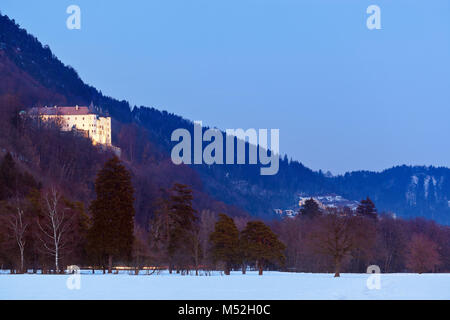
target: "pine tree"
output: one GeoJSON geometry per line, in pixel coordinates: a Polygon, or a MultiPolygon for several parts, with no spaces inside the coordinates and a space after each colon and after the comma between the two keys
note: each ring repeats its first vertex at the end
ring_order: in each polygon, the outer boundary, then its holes
{"type": "Polygon", "coordinates": [[[301,217],[314,218],[320,215],[320,209],[318,204],[313,198],[309,198],[311,199],[306,200],[304,205],[303,206],[299,211],[300,215],[299,216],[301,217]]]}
{"type": "Polygon", "coordinates": [[[91,202],[90,211],[92,214],[93,225],[89,232],[88,238],[91,255],[95,256],[105,266],[105,259],[108,258],[108,273],[112,273],[112,259],[130,261],[131,257],[134,238],[133,234],[134,230],[134,218],[135,212],[133,203],[134,199],[133,195],[134,191],[131,181],[131,176],[129,172],[115,155],[114,157],[107,161],[98,174],[95,184],[95,189],[97,198],[91,202]]]}
{"type": "Polygon", "coordinates": [[[15,163],[9,151],[4,157],[0,165],[0,200],[9,198],[14,196],[14,190],[16,189],[17,181],[16,176],[17,178],[17,171],[15,163]]]}
{"type": "Polygon", "coordinates": [[[284,252],[286,247],[278,238],[269,227],[260,221],[250,221],[242,232],[241,237],[242,246],[247,256],[252,260],[257,262],[257,266],[259,270],[259,275],[263,275],[263,269],[267,264],[272,263],[284,264],[285,259],[284,252]]]}
{"type": "Polygon", "coordinates": [[[192,190],[185,185],[177,183],[170,190],[171,194],[169,200],[168,235],[167,254],[169,258],[169,271],[172,272],[173,263],[177,264],[179,271],[180,267],[185,267],[192,262],[192,251],[199,248],[192,248],[197,244],[193,243],[192,233],[195,227],[195,223],[197,219],[196,214],[196,210],[193,209],[192,204],[193,197],[192,190]]]}
{"type": "Polygon", "coordinates": [[[8,152],[4,157],[0,164],[0,200],[5,200],[14,197],[26,197],[27,195],[32,189],[40,187],[32,175],[25,171],[20,171],[17,166],[11,154],[8,152]]]}
{"type": "Polygon", "coordinates": [[[69,232],[69,236],[71,239],[71,255],[70,260],[75,264],[84,264],[86,261],[87,252],[86,252],[89,229],[91,223],[90,218],[85,211],[84,204],[81,202],[76,201],[74,202],[65,199],[65,204],[70,210],[74,216],[73,228],[69,232]]]}
{"type": "Polygon", "coordinates": [[[210,236],[210,240],[213,244],[212,251],[213,258],[215,262],[221,261],[221,262],[225,263],[225,274],[229,276],[232,265],[238,262],[239,258],[239,232],[232,218],[231,218],[225,214],[219,214],[219,219],[215,226],[214,232],[210,236]]]}
{"type": "Polygon", "coordinates": [[[357,214],[358,215],[364,217],[375,219],[377,219],[377,211],[375,206],[371,199],[368,197],[364,200],[363,198],[360,203],[356,210],[357,214]]]}
{"type": "Polygon", "coordinates": [[[156,255],[159,259],[158,263],[164,263],[169,262],[168,251],[168,245],[170,241],[170,230],[173,223],[172,218],[170,211],[170,195],[168,190],[161,188],[160,191],[161,195],[156,201],[156,210],[154,211],[154,215],[150,220],[150,235],[149,233],[151,249],[156,255]]]}

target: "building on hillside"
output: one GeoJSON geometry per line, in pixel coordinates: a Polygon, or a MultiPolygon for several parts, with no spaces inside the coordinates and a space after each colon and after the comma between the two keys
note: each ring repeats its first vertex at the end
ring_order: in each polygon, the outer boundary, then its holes
{"type": "Polygon", "coordinates": [[[296,216],[297,214],[297,212],[291,209],[281,210],[283,209],[274,209],[275,214],[276,214],[281,217],[287,216],[288,217],[292,218],[296,216]]]}
{"type": "Polygon", "coordinates": [[[97,113],[96,113],[91,103],[91,107],[81,106],[61,106],[33,108],[27,113],[32,116],[37,116],[41,119],[46,121],[53,120],[60,125],[61,129],[65,131],[78,130],[91,139],[93,144],[96,145],[112,146],[111,141],[111,117],[107,116],[101,116],[97,113]]]}
{"type": "Polygon", "coordinates": [[[306,201],[312,198],[318,205],[321,209],[332,208],[343,208],[347,207],[353,211],[358,207],[359,203],[358,201],[350,200],[346,199],[339,195],[333,194],[325,194],[327,195],[309,196],[299,196],[299,208],[303,207],[306,201]]]}
{"type": "Polygon", "coordinates": [[[346,199],[340,195],[334,194],[327,194],[311,196],[307,196],[303,194],[298,196],[298,207],[287,209],[274,209],[275,214],[281,217],[288,217],[292,218],[298,215],[299,211],[303,208],[307,200],[313,199],[317,204],[321,210],[326,210],[327,208],[348,209],[352,212],[355,212],[360,202],[346,199]]]}

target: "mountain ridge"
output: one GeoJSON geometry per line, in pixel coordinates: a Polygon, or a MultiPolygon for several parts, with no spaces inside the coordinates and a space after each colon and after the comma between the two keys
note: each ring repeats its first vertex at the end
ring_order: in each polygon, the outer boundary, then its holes
{"type": "MultiPolygon", "coordinates": [[[[409,166],[405,165],[392,167],[379,172],[361,170],[330,177],[321,172],[313,171],[297,161],[289,161],[286,155],[280,161],[279,173],[275,176],[259,176],[259,166],[245,165],[217,165],[213,166],[201,165],[190,165],[199,175],[205,192],[230,205],[242,208],[254,216],[270,219],[275,217],[274,209],[296,206],[298,194],[313,195],[331,193],[339,194],[350,200],[360,200],[368,196],[373,199],[380,211],[392,211],[403,217],[424,216],[445,224],[450,224],[450,169],[443,167],[409,166]]],[[[124,135],[135,130],[151,143],[167,160],[171,147],[175,144],[169,139],[173,130],[179,128],[185,128],[193,133],[193,122],[169,112],[142,106],[132,108],[127,101],[115,99],[104,95],[94,87],[84,83],[73,68],[65,65],[53,54],[48,46],[44,46],[34,37],[21,28],[12,20],[0,14],[0,72],[5,80],[0,85],[0,96],[14,95],[27,107],[49,104],[88,104],[92,102],[108,111],[113,119],[113,139],[124,151],[128,158],[144,163],[143,156],[145,147],[131,134],[134,145],[132,149],[124,135]]]]}

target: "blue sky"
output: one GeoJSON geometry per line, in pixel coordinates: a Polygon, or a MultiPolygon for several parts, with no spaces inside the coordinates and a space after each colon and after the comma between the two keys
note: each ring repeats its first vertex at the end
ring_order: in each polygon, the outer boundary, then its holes
{"type": "Polygon", "coordinates": [[[314,169],[330,170],[335,173],[361,169],[378,170],[401,164],[450,166],[450,0],[391,0],[387,1],[375,0],[158,0],[146,1],[66,0],[50,1],[1,0],[0,9],[44,43],[65,63],[74,67],[85,82],[118,99],[125,99],[134,105],[154,106],[220,128],[280,128],[280,151],[314,169]],[[81,30],[67,30],[66,25],[66,9],[71,3],[81,7],[81,30]],[[376,3],[381,9],[381,30],[368,30],[366,26],[366,7],[376,3]]]}

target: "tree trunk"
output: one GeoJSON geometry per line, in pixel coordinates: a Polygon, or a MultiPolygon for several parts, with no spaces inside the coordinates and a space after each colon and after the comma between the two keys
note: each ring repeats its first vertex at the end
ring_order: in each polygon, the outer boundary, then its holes
{"type": "Polygon", "coordinates": [[[24,273],[24,251],[22,247],[20,249],[21,260],[21,264],[20,273],[24,273]]]}
{"type": "Polygon", "coordinates": [[[242,266],[242,274],[246,274],[246,271],[247,267],[245,263],[243,263],[242,266]]]}
{"type": "Polygon", "coordinates": [[[36,260],[34,256],[33,259],[32,273],[35,274],[37,273],[37,268],[36,263],[35,259],[36,260]]]}
{"type": "Polygon", "coordinates": [[[263,268],[262,264],[258,264],[259,271],[259,275],[263,275],[263,268]]]}
{"type": "Polygon", "coordinates": [[[59,262],[58,249],[56,245],[55,254],[55,270],[56,268],[55,272],[58,273],[59,271],[59,262]]]}
{"type": "Polygon", "coordinates": [[[112,273],[112,255],[109,255],[108,258],[108,273],[112,273]]]}
{"type": "Polygon", "coordinates": [[[335,262],[335,273],[334,277],[340,277],[340,271],[341,263],[340,259],[337,259],[336,257],[335,262]]]}

